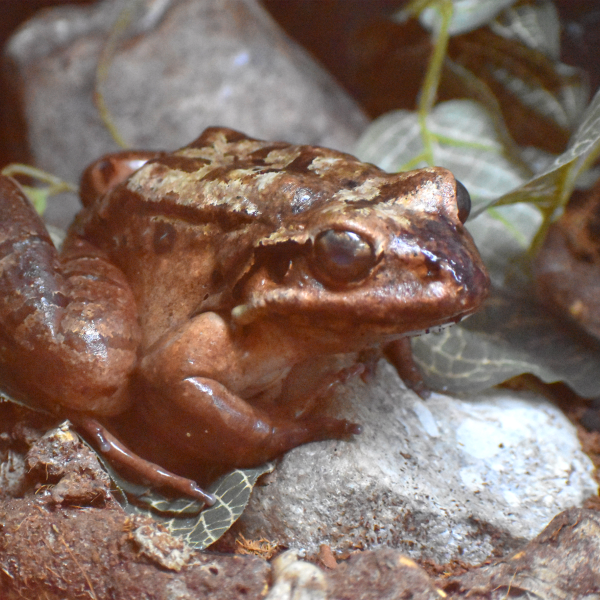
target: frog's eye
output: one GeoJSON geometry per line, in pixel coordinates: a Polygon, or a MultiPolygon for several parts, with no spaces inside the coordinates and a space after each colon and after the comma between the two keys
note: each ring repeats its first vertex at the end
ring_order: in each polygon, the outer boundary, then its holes
{"type": "Polygon", "coordinates": [[[313,250],[313,266],[317,272],[321,273],[335,283],[345,283],[359,280],[364,278],[376,263],[376,258],[374,250],[371,244],[358,234],[352,231],[342,231],[330,229],[319,234],[315,240],[313,250]]]}
{"type": "Polygon", "coordinates": [[[471,199],[469,193],[463,184],[460,181],[456,180],[456,197],[458,212],[458,216],[460,221],[464,224],[468,218],[470,213],[471,207],[471,199]]]}

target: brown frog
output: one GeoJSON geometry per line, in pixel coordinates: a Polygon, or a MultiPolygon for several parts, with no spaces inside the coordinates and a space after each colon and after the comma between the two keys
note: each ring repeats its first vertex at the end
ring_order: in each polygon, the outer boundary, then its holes
{"type": "Polygon", "coordinates": [[[369,366],[381,347],[396,360],[405,354],[407,336],[463,318],[477,309],[488,292],[488,276],[464,223],[471,205],[467,190],[446,170],[438,167],[390,175],[349,155],[323,148],[260,141],[225,128],[208,128],[196,141],[176,152],[126,152],[104,157],[85,170],[81,187],[83,206],[58,253],[40,219],[14,180],[0,178],[0,384],[9,395],[66,416],[92,435],[106,456],[154,483],[212,502],[194,481],[166,472],[162,466],[195,478],[262,463],[303,443],[359,433],[360,426],[324,413],[329,387],[369,366]]]}

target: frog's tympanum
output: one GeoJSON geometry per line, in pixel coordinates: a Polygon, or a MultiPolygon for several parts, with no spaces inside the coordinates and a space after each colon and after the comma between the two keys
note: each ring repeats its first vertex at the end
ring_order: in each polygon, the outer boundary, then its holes
{"type": "Polygon", "coordinates": [[[429,168],[397,174],[386,173],[347,154],[319,147],[259,141],[226,128],[209,128],[192,144],[175,152],[125,152],[101,158],[85,171],[81,187],[83,207],[70,229],[61,251],[57,252],[43,224],[16,182],[0,178],[0,385],[6,393],[67,417],[92,436],[107,456],[154,483],[211,501],[193,481],[167,473],[162,467],[202,480],[202,474],[258,465],[304,443],[359,433],[359,425],[328,415],[325,401],[332,385],[372,365],[379,348],[395,359],[402,355],[407,336],[458,320],[475,311],[487,294],[488,277],[473,242],[463,225],[471,206],[467,191],[445,168],[429,168]]]}

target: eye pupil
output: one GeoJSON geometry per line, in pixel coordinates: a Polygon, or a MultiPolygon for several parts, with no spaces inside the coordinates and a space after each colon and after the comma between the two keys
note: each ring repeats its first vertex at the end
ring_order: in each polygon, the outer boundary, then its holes
{"type": "Polygon", "coordinates": [[[329,260],[334,261],[341,268],[348,268],[356,258],[358,253],[359,257],[366,245],[354,232],[339,232],[331,231],[322,239],[326,241],[329,260]]]}
{"type": "Polygon", "coordinates": [[[465,223],[469,216],[471,208],[471,199],[469,193],[465,187],[460,181],[456,180],[456,197],[458,212],[458,216],[461,223],[465,223]]]}
{"type": "Polygon", "coordinates": [[[372,246],[357,233],[350,231],[327,230],[318,235],[315,241],[313,263],[317,272],[324,275],[328,279],[340,283],[344,283],[359,280],[365,277],[375,263],[375,256],[372,246]]]}

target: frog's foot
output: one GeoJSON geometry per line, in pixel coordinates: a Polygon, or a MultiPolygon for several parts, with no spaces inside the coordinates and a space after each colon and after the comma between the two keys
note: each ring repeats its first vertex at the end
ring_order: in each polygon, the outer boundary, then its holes
{"type": "Polygon", "coordinates": [[[170,489],[180,494],[198,499],[208,506],[212,506],[216,500],[214,496],[204,491],[192,480],[177,475],[157,465],[142,458],[130,450],[95,419],[86,415],[79,415],[75,416],[69,415],[74,424],[90,436],[97,447],[111,464],[124,467],[136,473],[155,487],[161,487],[170,489]]]}
{"type": "Polygon", "coordinates": [[[303,444],[333,439],[346,439],[363,431],[361,425],[344,419],[339,419],[323,415],[319,415],[295,421],[286,422],[274,427],[270,443],[271,451],[275,457],[303,444]]]}
{"type": "Polygon", "coordinates": [[[357,363],[349,367],[344,368],[339,371],[328,376],[323,379],[314,393],[314,399],[317,400],[328,396],[333,390],[337,386],[344,383],[353,378],[362,375],[365,369],[365,365],[362,363],[357,363]]]}
{"type": "Polygon", "coordinates": [[[421,399],[425,400],[430,397],[431,391],[424,382],[419,368],[414,360],[410,343],[410,338],[406,337],[397,340],[386,345],[384,352],[389,361],[393,364],[406,386],[417,394],[421,399]]]}
{"type": "Polygon", "coordinates": [[[367,384],[371,383],[374,379],[377,371],[377,366],[378,362],[382,356],[381,348],[371,348],[361,352],[358,359],[360,363],[365,367],[360,376],[363,382],[367,384]]]}
{"type": "MultiPolygon", "coordinates": [[[[343,419],[339,419],[321,414],[315,416],[311,414],[312,410],[309,409],[304,417],[297,420],[291,420],[285,425],[286,432],[285,436],[287,445],[292,444],[291,448],[304,443],[332,439],[343,439],[362,433],[362,425],[343,419]],[[292,440],[297,437],[300,441],[296,444],[292,440]]],[[[366,366],[362,363],[357,363],[330,375],[323,380],[315,391],[309,404],[314,408],[318,401],[329,396],[333,391],[335,387],[363,374],[366,366]]],[[[275,431],[283,427],[276,427],[275,431]]]]}
{"type": "Polygon", "coordinates": [[[308,419],[303,423],[306,428],[312,431],[311,437],[312,441],[318,441],[330,439],[342,439],[347,438],[353,435],[359,435],[362,431],[362,425],[343,419],[339,419],[321,415],[321,416],[308,419]]]}

